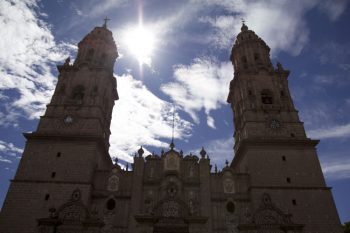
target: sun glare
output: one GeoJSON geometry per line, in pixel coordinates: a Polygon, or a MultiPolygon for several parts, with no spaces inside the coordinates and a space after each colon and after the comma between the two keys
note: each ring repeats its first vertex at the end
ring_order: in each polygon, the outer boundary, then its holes
{"type": "Polygon", "coordinates": [[[125,41],[127,45],[129,50],[138,60],[140,65],[146,64],[149,66],[151,66],[152,59],[151,59],[154,48],[155,42],[155,37],[153,32],[148,29],[147,29],[142,26],[139,26],[135,28],[130,28],[130,29],[126,31],[125,41]]]}

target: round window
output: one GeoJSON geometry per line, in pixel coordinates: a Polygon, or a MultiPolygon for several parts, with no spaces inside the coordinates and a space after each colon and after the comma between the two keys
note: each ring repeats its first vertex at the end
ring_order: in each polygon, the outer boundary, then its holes
{"type": "Polygon", "coordinates": [[[115,208],[116,204],[114,199],[109,199],[106,204],[106,208],[109,210],[113,210],[115,208]]]}

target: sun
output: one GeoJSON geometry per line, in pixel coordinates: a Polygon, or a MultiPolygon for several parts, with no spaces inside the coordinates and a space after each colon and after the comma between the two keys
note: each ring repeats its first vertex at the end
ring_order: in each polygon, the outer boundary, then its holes
{"type": "Polygon", "coordinates": [[[129,50],[138,60],[140,65],[147,64],[145,65],[151,66],[153,53],[155,44],[155,36],[153,32],[149,29],[144,27],[140,24],[139,26],[126,30],[125,37],[125,43],[126,43],[129,50]]]}

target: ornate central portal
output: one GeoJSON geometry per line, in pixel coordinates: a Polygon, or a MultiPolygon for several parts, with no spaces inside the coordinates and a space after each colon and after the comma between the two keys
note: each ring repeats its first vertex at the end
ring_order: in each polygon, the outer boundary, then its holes
{"type": "Polygon", "coordinates": [[[174,219],[164,219],[157,223],[154,227],[153,233],[189,233],[189,229],[188,225],[184,223],[182,219],[178,219],[176,218],[174,219]]]}

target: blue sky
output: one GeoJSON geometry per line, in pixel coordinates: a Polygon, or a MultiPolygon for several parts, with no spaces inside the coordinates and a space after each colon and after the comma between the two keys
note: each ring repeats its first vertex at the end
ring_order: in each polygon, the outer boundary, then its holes
{"type": "Polygon", "coordinates": [[[174,104],[176,109],[175,124],[175,147],[189,153],[198,154],[201,147],[205,147],[211,158],[212,163],[222,167],[226,159],[232,160],[233,134],[232,113],[226,101],[230,81],[233,77],[233,68],[228,59],[232,45],[241,25],[241,18],[245,19],[249,28],[255,31],[271,47],[271,57],[274,64],[278,61],[291,71],[289,83],[293,99],[310,138],[322,140],[317,148],[322,167],[328,186],[333,187],[333,194],[342,222],[350,220],[350,202],[348,196],[350,192],[350,96],[348,91],[350,87],[350,14],[348,0],[199,0],[177,1],[75,0],[40,1],[30,0],[13,1],[3,0],[0,4],[0,100],[0,205],[5,197],[10,180],[14,177],[25,142],[22,133],[35,130],[55,87],[57,76],[56,64],[62,64],[69,55],[73,61],[77,51],[77,43],[96,26],[102,25],[104,17],[109,16],[108,28],[113,32],[120,56],[114,68],[120,99],[116,103],[113,114],[110,155],[124,162],[132,162],[132,156],[142,144],[149,154],[168,147],[172,133],[172,113],[174,104]],[[129,36],[141,25],[148,34],[143,34],[142,44],[129,36]],[[136,46],[147,48],[142,58],[132,50],[136,46]]]}

